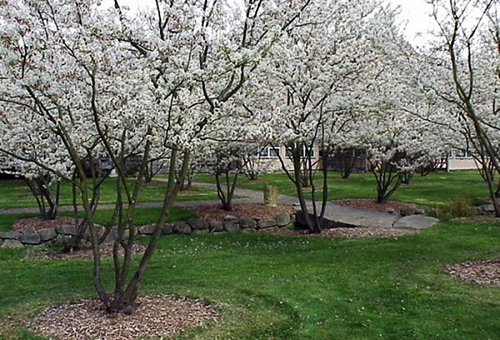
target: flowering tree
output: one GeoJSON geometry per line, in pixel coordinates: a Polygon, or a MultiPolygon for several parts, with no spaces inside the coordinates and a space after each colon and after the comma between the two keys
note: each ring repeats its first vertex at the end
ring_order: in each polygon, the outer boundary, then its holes
{"type": "Polygon", "coordinates": [[[271,52],[271,58],[261,79],[268,91],[265,104],[261,109],[271,111],[272,130],[268,134],[269,140],[277,145],[286,145],[288,157],[293,165],[288,169],[285,157],[281,157],[282,166],[296,187],[299,200],[309,231],[313,233],[321,232],[321,221],[324,214],[328,195],[328,186],[326,169],[327,157],[337,148],[350,123],[357,119],[367,111],[367,107],[372,105],[369,89],[369,74],[380,71],[375,61],[389,56],[391,52],[386,50],[380,39],[393,29],[393,12],[374,1],[343,2],[316,1],[287,32],[286,36],[275,45],[271,52]],[[313,181],[316,171],[321,168],[323,180],[320,197],[323,204],[317,206],[318,191],[313,181]],[[304,179],[311,185],[312,207],[308,206],[303,189],[304,179]],[[323,162],[318,163],[313,156],[319,150],[323,162]]]}
{"type": "Polygon", "coordinates": [[[421,58],[419,69],[421,73],[420,86],[427,99],[428,105],[434,112],[421,115],[426,119],[434,122],[440,126],[447,126],[449,130],[453,130],[465,140],[454,142],[455,146],[469,145],[475,151],[475,158],[483,169],[483,174],[488,184],[496,215],[500,217],[500,208],[495,196],[496,191],[494,177],[500,171],[498,141],[499,143],[498,98],[500,49],[499,48],[499,2],[495,0],[484,0],[470,1],[454,0],[450,1],[432,0],[433,10],[432,15],[438,25],[435,35],[435,39],[421,58]]]}
{"type": "Polygon", "coordinates": [[[132,312],[141,279],[189,164],[190,155],[212,132],[225,129],[224,116],[230,109],[229,99],[242,89],[249,73],[258,65],[258,58],[276,38],[275,27],[280,31],[296,17],[303,4],[291,2],[246,2],[242,8],[232,8],[228,3],[217,1],[154,1],[155,10],[134,15],[116,0],[112,9],[103,10],[97,1],[84,2],[60,0],[9,0],[0,2],[2,24],[0,38],[0,100],[2,113],[0,151],[21,161],[33,164],[73,184],[77,189],[83,209],[85,225],[90,230],[94,260],[93,271],[94,285],[99,297],[109,312],[132,312]],[[102,285],[98,231],[93,222],[100,181],[94,181],[89,187],[83,159],[92,161],[101,158],[108,159],[117,175],[116,194],[117,237],[113,249],[115,284],[111,294],[102,285]],[[139,191],[149,163],[167,154],[170,166],[163,205],[149,243],[137,267],[132,269],[132,246],[137,233],[134,218],[139,191]],[[135,158],[137,171],[133,180],[127,178],[126,160],[135,158]],[[123,250],[124,256],[119,256],[119,250],[123,250]],[[281,5],[293,5],[290,9],[281,5]]]}

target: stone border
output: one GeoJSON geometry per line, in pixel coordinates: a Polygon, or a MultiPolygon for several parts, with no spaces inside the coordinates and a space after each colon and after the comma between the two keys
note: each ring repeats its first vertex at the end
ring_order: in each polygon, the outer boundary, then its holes
{"type": "MultiPolygon", "coordinates": [[[[227,232],[243,232],[247,233],[265,231],[275,231],[281,228],[292,226],[295,224],[296,219],[294,214],[280,213],[273,218],[266,220],[254,219],[244,216],[237,217],[229,215],[225,216],[223,221],[209,221],[202,218],[193,218],[186,221],[181,221],[170,223],[165,223],[163,227],[162,235],[178,234],[192,235],[190,234],[209,234],[227,232]]],[[[63,243],[76,234],[76,226],[67,225],[54,228],[49,228],[40,230],[36,232],[29,229],[24,229],[16,231],[12,231],[0,232],[0,246],[3,248],[19,248],[30,245],[38,245],[50,242],[59,243],[63,243]]],[[[152,235],[154,230],[154,225],[146,225],[138,228],[138,235],[152,235]]],[[[104,243],[110,243],[114,241],[116,237],[116,228],[113,228],[106,239],[104,243]]],[[[97,226],[99,235],[105,232],[105,227],[97,226]]],[[[89,240],[89,235],[85,235],[85,239],[89,240]]]]}

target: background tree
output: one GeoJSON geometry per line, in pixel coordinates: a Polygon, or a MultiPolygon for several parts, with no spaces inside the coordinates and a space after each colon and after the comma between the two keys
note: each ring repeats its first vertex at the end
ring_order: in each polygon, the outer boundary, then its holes
{"type": "Polygon", "coordinates": [[[321,221],[324,214],[328,195],[328,186],[326,168],[328,157],[336,148],[346,130],[347,123],[368,112],[367,107],[373,106],[369,85],[372,75],[381,71],[375,62],[390,55],[382,38],[388,31],[393,35],[393,12],[374,1],[342,2],[317,1],[302,15],[296,26],[287,31],[287,35],[274,46],[268,66],[269,72],[261,77],[269,91],[269,105],[272,109],[272,129],[270,140],[277,145],[286,145],[292,166],[287,170],[285,159],[281,159],[283,167],[291,180],[295,184],[301,208],[304,214],[307,226],[310,232],[317,233],[321,231],[321,221]],[[319,191],[314,184],[314,175],[319,168],[312,155],[318,147],[322,158],[322,185],[319,191]],[[308,206],[303,188],[305,178],[311,187],[312,206],[308,206]],[[316,200],[321,201],[320,205],[315,204],[316,200]]]}
{"type": "Polygon", "coordinates": [[[471,147],[486,179],[495,210],[495,215],[500,216],[500,210],[495,194],[497,188],[492,171],[485,171],[488,167],[496,173],[500,170],[498,146],[499,133],[498,110],[498,93],[499,75],[498,68],[500,57],[498,45],[499,27],[498,10],[499,3],[495,0],[481,1],[470,1],[454,0],[450,1],[432,0],[433,10],[432,14],[439,27],[435,32],[435,39],[427,50],[423,51],[418,68],[420,72],[420,87],[427,98],[427,103],[432,112],[424,112],[420,115],[442,127],[447,126],[449,130],[453,130],[464,139],[454,145],[461,149],[465,144],[471,147]]]}

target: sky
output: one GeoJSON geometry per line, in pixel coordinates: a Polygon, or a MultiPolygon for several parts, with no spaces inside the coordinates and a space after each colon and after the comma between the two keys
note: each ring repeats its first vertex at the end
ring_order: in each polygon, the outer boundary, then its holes
{"type": "MultiPolygon", "coordinates": [[[[384,0],[394,6],[400,6],[401,12],[397,20],[398,23],[405,26],[404,33],[407,40],[415,46],[422,46],[426,43],[425,35],[435,24],[432,19],[428,15],[432,9],[431,5],[427,4],[425,0],[384,0]]],[[[153,4],[153,1],[141,0],[120,0],[120,3],[126,4],[132,8],[143,8],[149,3],[153,4]]],[[[103,5],[109,6],[113,4],[113,0],[102,0],[103,5]]]]}
{"type": "Polygon", "coordinates": [[[400,6],[401,12],[397,21],[400,25],[405,25],[405,29],[403,31],[407,40],[415,46],[422,46],[426,41],[425,37],[429,30],[435,27],[435,21],[428,15],[432,10],[432,6],[428,4],[425,0],[384,0],[394,6],[400,6]]]}

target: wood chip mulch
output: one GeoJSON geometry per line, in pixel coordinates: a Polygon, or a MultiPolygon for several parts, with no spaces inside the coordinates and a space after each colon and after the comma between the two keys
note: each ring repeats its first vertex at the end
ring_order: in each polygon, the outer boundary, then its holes
{"type": "Polygon", "coordinates": [[[500,286],[500,258],[486,261],[476,261],[466,262],[446,267],[449,275],[459,278],[465,281],[478,284],[500,286]]]}
{"type": "Polygon", "coordinates": [[[138,308],[132,315],[118,314],[108,314],[103,308],[102,304],[96,299],[78,301],[47,308],[34,320],[34,329],[43,335],[51,338],[55,337],[61,339],[129,339],[163,337],[170,338],[175,334],[183,332],[186,328],[214,324],[220,321],[221,315],[212,307],[198,300],[175,296],[161,295],[152,295],[148,296],[141,296],[137,298],[138,308]]]}
{"type": "MultiPolygon", "coordinates": [[[[83,259],[92,259],[93,257],[92,246],[84,246],[79,249],[73,251],[63,252],[52,251],[41,253],[32,253],[28,251],[26,256],[29,258],[33,258],[39,260],[60,260],[83,259]]],[[[113,256],[113,244],[105,244],[100,246],[100,252],[101,258],[109,257],[113,256]]],[[[145,252],[146,248],[144,245],[138,244],[133,244],[132,249],[132,254],[141,254],[145,252]]],[[[123,249],[120,248],[119,252],[120,256],[124,255],[123,249]]]]}
{"type": "Polygon", "coordinates": [[[43,229],[54,228],[66,225],[74,225],[75,220],[71,217],[65,216],[59,216],[52,220],[39,217],[35,217],[23,218],[16,221],[12,226],[12,230],[16,230],[29,229],[33,231],[38,231],[43,229]]]}
{"type": "Polygon", "coordinates": [[[303,230],[299,231],[284,231],[279,233],[283,235],[296,236],[330,237],[358,238],[373,237],[395,237],[400,236],[420,233],[421,230],[402,229],[386,228],[336,228],[334,229],[330,229],[322,230],[320,234],[311,234],[307,231],[303,230]]]}
{"type": "Polygon", "coordinates": [[[230,211],[223,210],[221,206],[217,204],[201,205],[191,208],[190,209],[196,212],[199,216],[211,221],[221,221],[228,215],[239,217],[240,216],[246,216],[252,218],[257,218],[263,220],[274,218],[279,213],[294,213],[294,208],[290,205],[280,205],[276,207],[270,207],[263,204],[255,203],[239,203],[233,205],[233,209],[230,211]]]}

